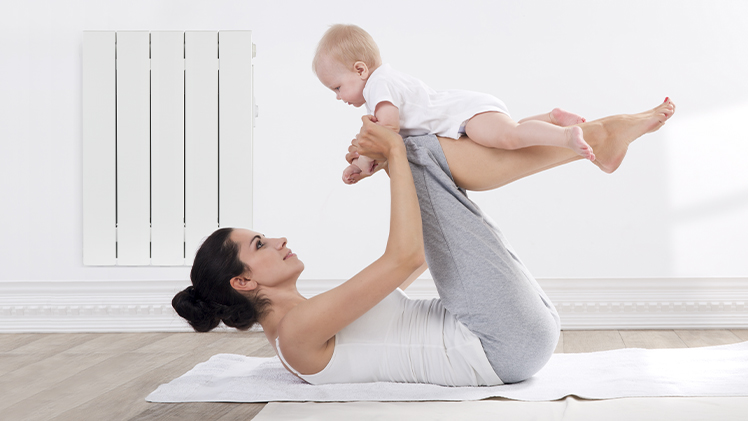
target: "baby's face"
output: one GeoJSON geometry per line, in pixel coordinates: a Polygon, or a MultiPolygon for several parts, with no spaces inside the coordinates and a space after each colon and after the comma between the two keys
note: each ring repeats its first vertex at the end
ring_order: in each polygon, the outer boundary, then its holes
{"type": "Polygon", "coordinates": [[[317,70],[317,74],[321,82],[335,93],[337,99],[355,107],[361,107],[365,102],[363,92],[369,72],[363,74],[355,69],[353,65],[349,68],[343,64],[329,57],[323,57],[320,61],[317,70]]]}

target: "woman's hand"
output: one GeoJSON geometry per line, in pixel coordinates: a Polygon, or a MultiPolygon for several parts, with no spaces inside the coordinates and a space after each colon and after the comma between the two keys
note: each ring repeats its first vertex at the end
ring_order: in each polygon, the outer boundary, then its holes
{"type": "MultiPolygon", "coordinates": [[[[349,154],[345,156],[347,160],[354,153],[366,156],[380,162],[387,161],[393,153],[400,153],[405,151],[404,143],[401,136],[390,129],[376,124],[376,119],[372,116],[363,116],[362,119],[363,124],[355,139],[352,141],[353,151],[349,147],[349,154]]],[[[355,160],[355,157],[350,158],[355,160]]]]}
{"type": "MultiPolygon", "coordinates": [[[[387,173],[388,164],[387,160],[375,160],[375,165],[370,174],[366,174],[366,172],[354,172],[349,175],[344,175],[343,180],[346,184],[354,184],[362,179],[367,177],[382,169],[384,169],[387,173]]],[[[358,139],[353,139],[348,148],[348,152],[345,156],[346,161],[350,164],[354,164],[353,161],[360,158],[361,154],[359,154],[358,139]]],[[[399,143],[402,143],[402,138],[398,135],[395,139],[392,134],[385,131],[376,133],[372,131],[368,131],[369,133],[365,136],[369,140],[377,139],[380,136],[384,136],[390,138],[389,140],[395,140],[399,143]]],[[[357,138],[361,137],[362,134],[367,126],[367,124],[376,123],[377,119],[372,116],[364,116],[361,120],[365,121],[357,138]]]]}

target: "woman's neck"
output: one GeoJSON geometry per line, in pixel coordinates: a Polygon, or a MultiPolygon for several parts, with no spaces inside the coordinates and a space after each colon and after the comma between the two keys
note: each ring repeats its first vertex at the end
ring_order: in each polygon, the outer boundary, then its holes
{"type": "Polygon", "coordinates": [[[265,316],[259,322],[262,327],[265,334],[271,344],[275,347],[275,339],[277,336],[277,329],[280,322],[285,316],[290,311],[298,304],[307,300],[295,288],[292,290],[277,291],[273,296],[268,296],[271,302],[270,307],[265,316]]]}

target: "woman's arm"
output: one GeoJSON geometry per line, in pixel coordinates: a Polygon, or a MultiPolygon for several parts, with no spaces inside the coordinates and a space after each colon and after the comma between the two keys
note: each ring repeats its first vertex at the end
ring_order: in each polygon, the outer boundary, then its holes
{"type": "Polygon", "coordinates": [[[403,290],[407,288],[409,286],[427,269],[428,269],[428,265],[424,260],[424,263],[411,274],[399,287],[399,288],[403,290]]]}
{"type": "MultiPolygon", "coordinates": [[[[409,278],[424,262],[423,238],[419,205],[402,138],[392,131],[373,122],[370,116],[364,116],[362,128],[354,143],[360,154],[379,160],[387,160],[390,179],[391,211],[388,241],[383,255],[352,278],[336,288],[314,297],[298,305],[286,314],[278,327],[279,339],[284,356],[290,365],[303,374],[317,373],[327,365],[334,349],[334,335],[373,307],[409,278]]],[[[342,245],[341,250],[350,248],[342,245]]]]}

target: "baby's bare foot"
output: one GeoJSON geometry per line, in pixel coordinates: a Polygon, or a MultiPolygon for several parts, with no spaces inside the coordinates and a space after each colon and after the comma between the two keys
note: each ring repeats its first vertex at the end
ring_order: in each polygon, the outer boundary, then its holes
{"type": "Polygon", "coordinates": [[[573,150],[582,157],[591,161],[595,161],[595,156],[592,149],[584,139],[583,134],[583,130],[577,126],[572,126],[565,129],[567,140],[567,147],[573,150]]]}
{"type": "Polygon", "coordinates": [[[345,184],[355,184],[361,176],[361,169],[355,165],[356,160],[354,160],[352,164],[345,168],[342,178],[345,184]]]}
{"type": "Polygon", "coordinates": [[[376,170],[378,166],[378,162],[377,161],[365,156],[361,156],[356,160],[355,164],[360,170],[360,171],[363,176],[371,176],[376,170]]]}
{"type": "Polygon", "coordinates": [[[587,120],[583,118],[583,117],[559,108],[554,108],[549,114],[551,123],[560,126],[565,127],[573,125],[583,123],[587,120]]]}

